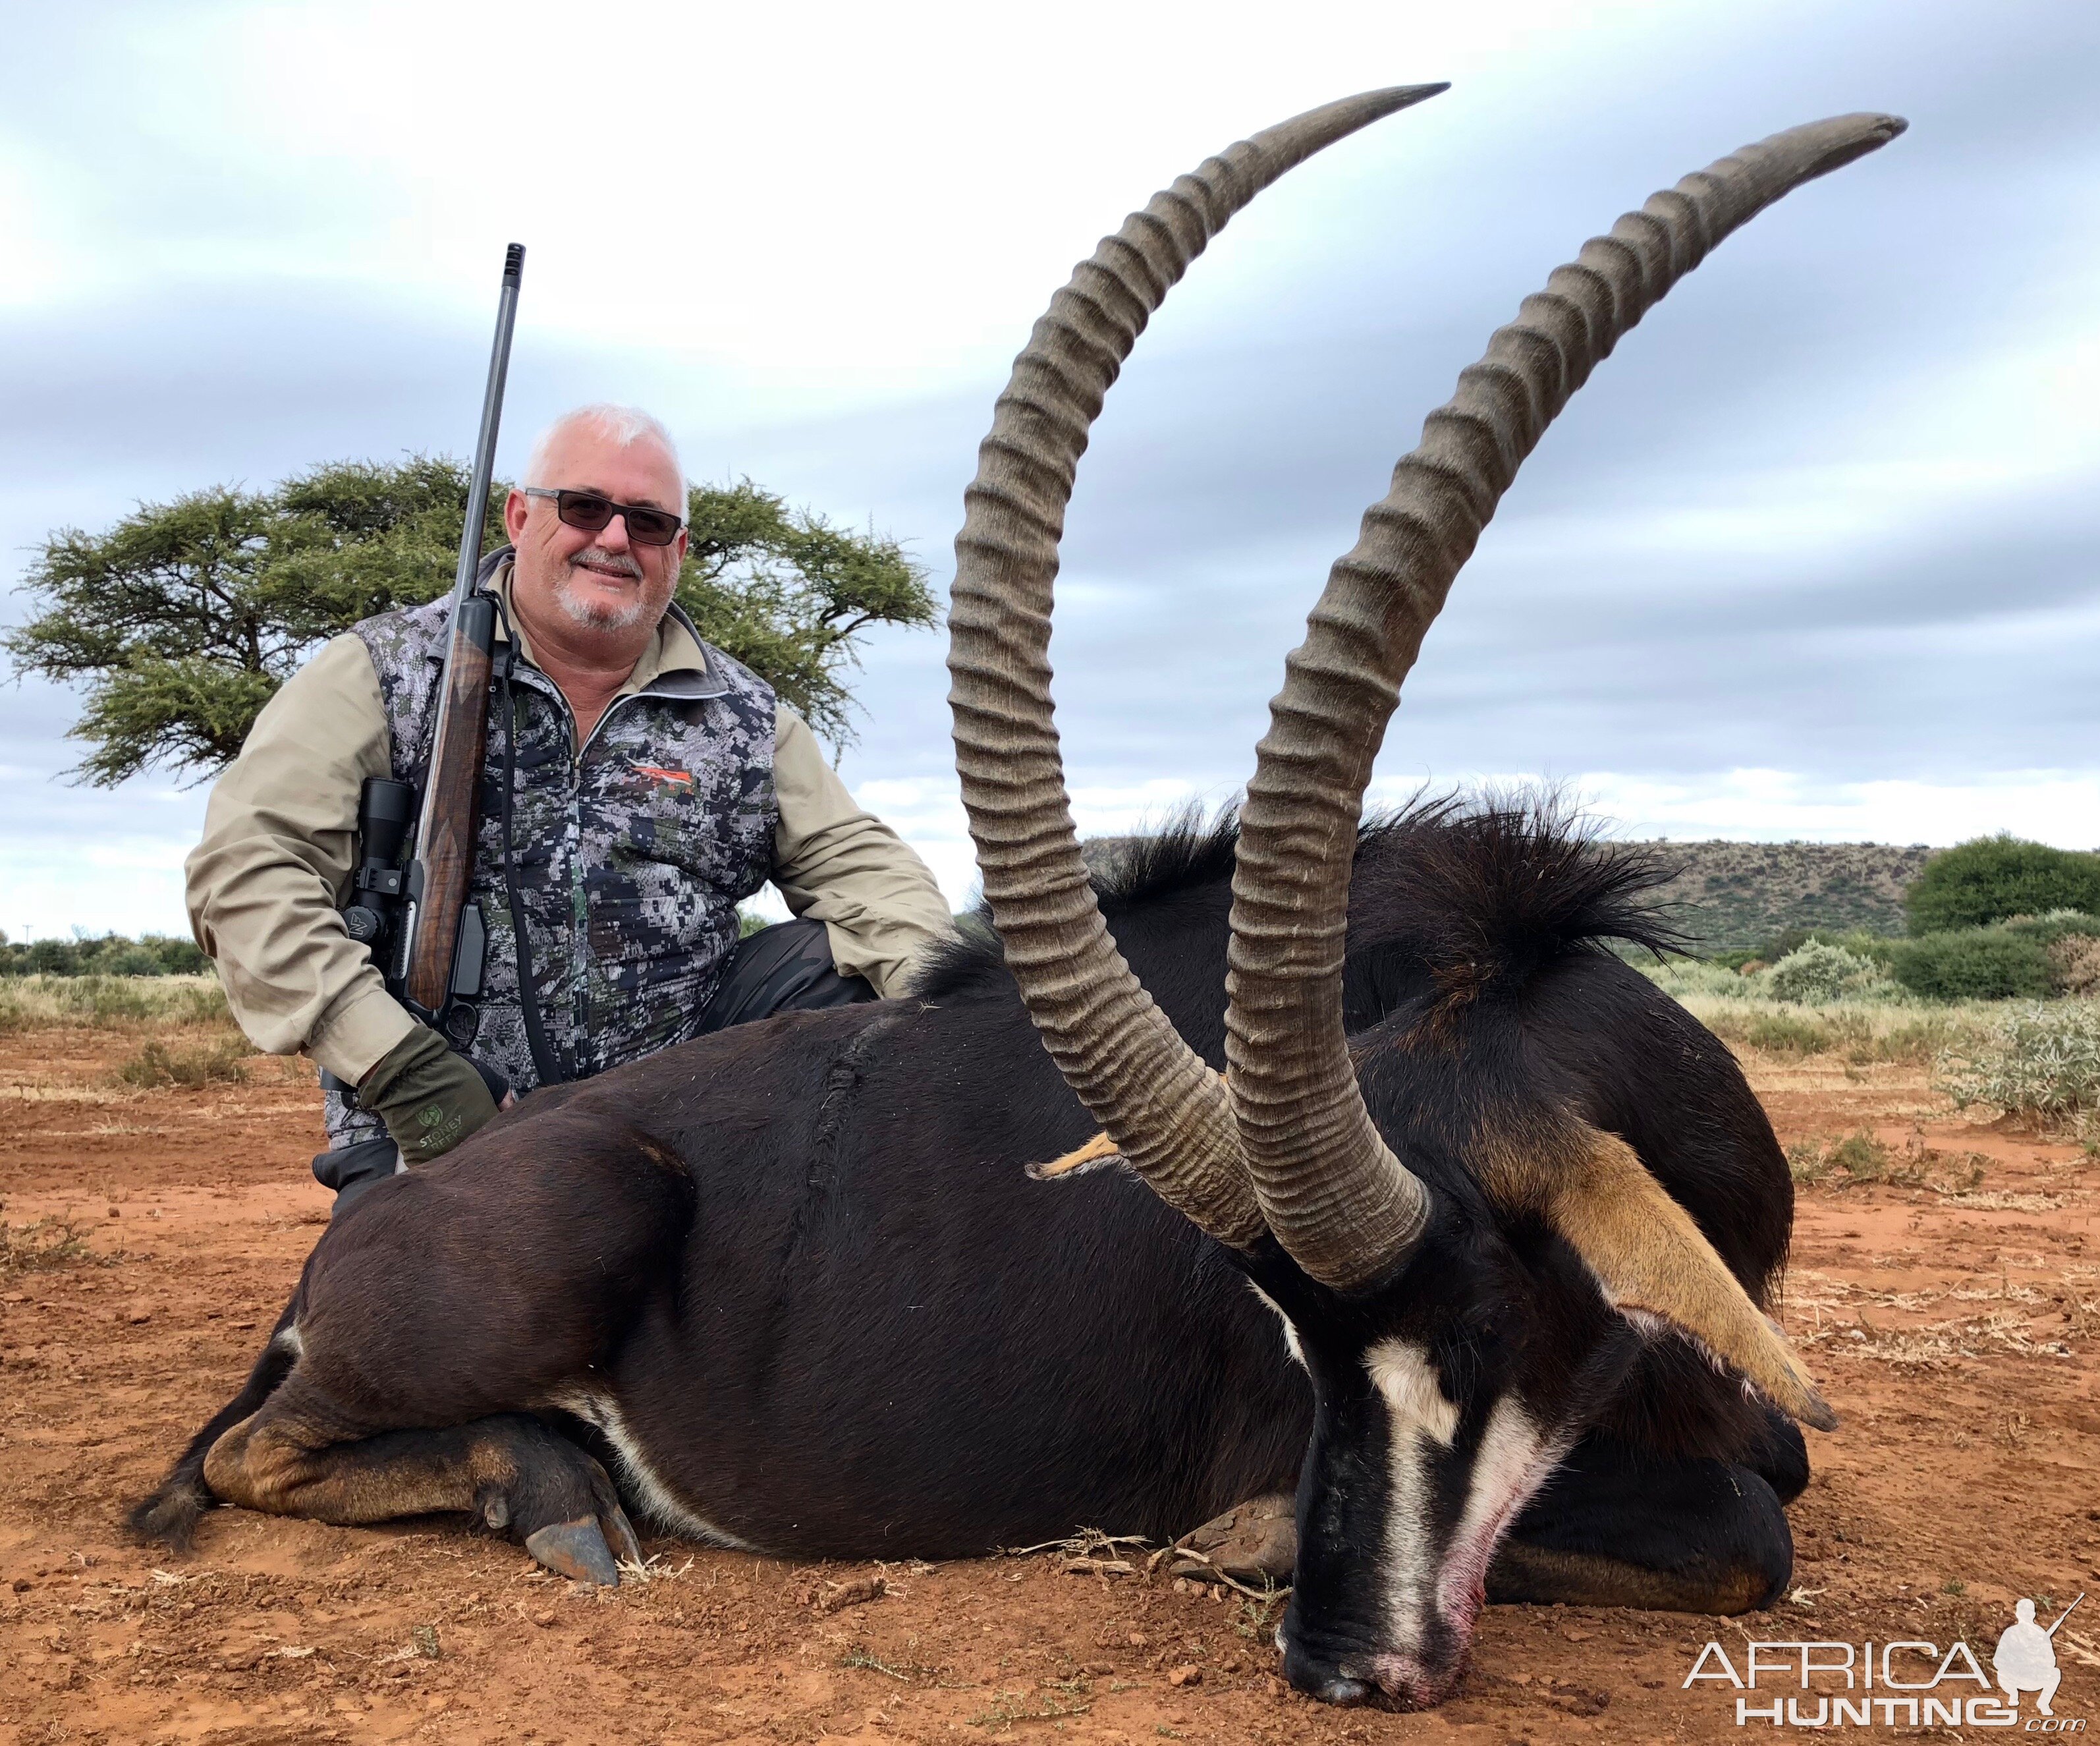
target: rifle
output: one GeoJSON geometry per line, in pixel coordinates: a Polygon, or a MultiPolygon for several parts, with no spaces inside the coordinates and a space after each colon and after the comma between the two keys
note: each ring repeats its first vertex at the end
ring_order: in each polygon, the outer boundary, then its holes
{"type": "Polygon", "coordinates": [[[495,601],[477,590],[483,537],[525,248],[514,242],[506,251],[493,344],[453,588],[448,639],[421,805],[411,785],[386,778],[368,779],[360,798],[360,860],[344,924],[352,937],[368,944],[391,992],[416,1018],[437,1028],[461,1051],[471,1045],[477,1028],[487,932],[479,905],[468,900],[479,815],[496,616],[495,601]]]}

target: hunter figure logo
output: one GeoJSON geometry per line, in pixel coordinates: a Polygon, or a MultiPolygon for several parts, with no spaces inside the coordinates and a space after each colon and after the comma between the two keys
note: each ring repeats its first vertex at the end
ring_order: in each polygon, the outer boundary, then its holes
{"type": "Polygon", "coordinates": [[[2018,1728],[2027,1733],[2084,1734],[2085,1719],[2057,1717],[2052,1704],[2061,1680],[2054,1641],[2058,1630],[2085,1597],[2081,1593],[2046,1629],[2036,1623],[2035,1601],[2023,1598],[2016,1604],[2014,1620],[1999,1637],[1990,1661],[1997,1679],[1996,1690],[1967,1642],[1958,1639],[1945,1647],[1921,1640],[1846,1642],[1747,1642],[1740,1668],[1718,1640],[1705,1643],[1682,1688],[1715,1682],[1746,1695],[1735,1697],[1735,1722],[1823,1730],[1850,1726],[2018,1728]],[[2027,1694],[2035,1696],[2036,1713],[2023,1717],[2022,1701],[2027,1694]]]}
{"type": "Polygon", "coordinates": [[[2056,1662],[2054,1638],[2058,1629],[2084,1598],[2082,1594],[2046,1631],[2036,1624],[2035,1602],[2024,1597],[2016,1603],[2015,1620],[2000,1637],[1992,1660],[2000,1687],[2015,1706],[2024,1691],[2038,1693],[2036,1706],[2042,1717],[2053,1716],[2052,1700],[2062,1677],[2056,1662]]]}

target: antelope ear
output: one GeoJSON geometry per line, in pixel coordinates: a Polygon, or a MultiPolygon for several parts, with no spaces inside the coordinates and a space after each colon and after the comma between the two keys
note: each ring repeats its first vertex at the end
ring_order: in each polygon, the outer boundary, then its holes
{"type": "Polygon", "coordinates": [[[1582,1143],[1556,1160],[1556,1169],[1524,1171],[1525,1185],[1540,1196],[1551,1222],[1584,1260],[1614,1306],[1630,1317],[1652,1315],[1674,1325],[1745,1377],[1794,1418],[1824,1431],[1836,1428],[1837,1417],[1801,1367],[1777,1327],[1761,1312],[1683,1207],[1667,1194],[1623,1140],[1584,1125],[1582,1143]]]}

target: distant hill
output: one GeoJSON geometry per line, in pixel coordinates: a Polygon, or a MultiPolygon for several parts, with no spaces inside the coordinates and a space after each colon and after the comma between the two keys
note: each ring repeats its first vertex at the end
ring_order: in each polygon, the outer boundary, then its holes
{"type": "Polygon", "coordinates": [[[1899,846],[1867,843],[1754,842],[1717,841],[1644,844],[1684,870],[1657,895],[1661,900],[1683,906],[1675,913],[1678,923],[1702,951],[1713,952],[1755,947],[1790,926],[1856,929],[1893,935],[1906,930],[1902,895],[1935,851],[1924,845],[1899,846]]]}
{"type": "MultiPolygon", "coordinates": [[[[1657,894],[1657,901],[1677,906],[1671,917],[1699,951],[1714,953],[1758,947],[1789,927],[1815,927],[1900,935],[1907,930],[1902,895],[1936,850],[1924,845],[1899,846],[1868,843],[1754,842],[1715,840],[1695,842],[1659,842],[1639,844],[1683,871],[1657,894]]],[[[1089,838],[1081,846],[1090,867],[1105,869],[1133,838],[1118,836],[1089,838]]]]}

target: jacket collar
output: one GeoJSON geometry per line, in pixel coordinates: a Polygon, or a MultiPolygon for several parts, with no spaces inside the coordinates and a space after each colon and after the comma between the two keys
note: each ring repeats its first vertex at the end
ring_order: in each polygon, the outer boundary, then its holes
{"type": "MultiPolygon", "coordinates": [[[[658,626],[658,633],[613,701],[633,696],[668,698],[682,701],[701,701],[726,695],[730,688],[686,612],[673,600],[658,626]]],[[[506,642],[506,625],[511,624],[512,548],[505,545],[484,556],[478,572],[477,587],[496,595],[503,603],[496,632],[498,643],[506,642]]],[[[521,671],[546,678],[532,662],[530,645],[522,626],[516,627],[521,671]]],[[[430,657],[442,662],[444,652],[441,645],[430,657]]]]}

